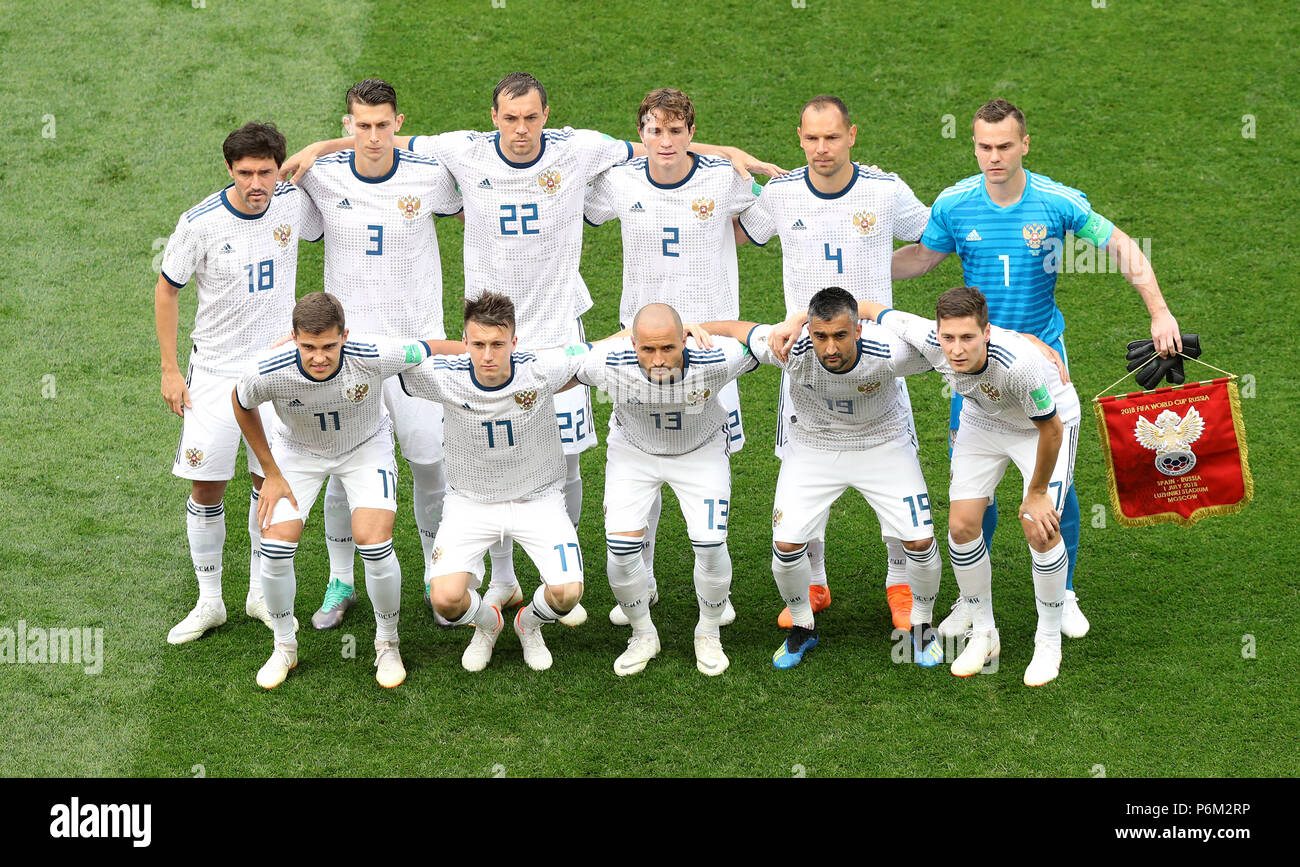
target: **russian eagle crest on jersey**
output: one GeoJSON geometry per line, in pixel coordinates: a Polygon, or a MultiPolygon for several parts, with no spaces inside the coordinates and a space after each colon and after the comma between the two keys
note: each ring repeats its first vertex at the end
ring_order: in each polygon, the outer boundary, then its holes
{"type": "MultiPolygon", "coordinates": [[[[979,289],[987,298],[991,321],[998,326],[1033,334],[1050,345],[1064,333],[1064,319],[1055,302],[1054,291],[1059,268],[1052,267],[1053,245],[1063,244],[1067,232],[1089,237],[1103,247],[1108,241],[1114,225],[1093,211],[1085,193],[1025,169],[1026,186],[1018,203],[1005,207],[995,205],[986,192],[983,175],[972,175],[943,190],[936,198],[921,243],[933,251],[958,254],[962,262],[964,284],[979,289]]],[[[1056,256],[1071,251],[1055,247],[1056,256]]]]}
{"type": "Polygon", "coordinates": [[[296,288],[297,245],[290,243],[296,225],[303,240],[318,241],[322,233],[321,214],[298,186],[278,182],[268,208],[259,215],[243,214],[230,205],[227,193],[233,184],[212,195],[182,215],[165,248],[161,274],[173,287],[182,288],[195,277],[198,304],[191,338],[196,348],[190,360],[198,369],[229,378],[241,374],[249,356],[276,341],[289,329],[296,288]]]}
{"type": "Polygon", "coordinates": [[[1080,416],[1080,404],[1073,384],[1062,384],[1057,369],[1035,346],[1019,333],[992,325],[985,366],[980,371],[967,373],[953,371],[938,342],[935,322],[903,311],[885,310],[878,321],[919,350],[957,393],[964,397],[959,425],[972,424],[985,430],[1023,432],[1036,430],[1034,423],[1059,414],[1062,424],[1077,422],[1080,416]]]}
{"type": "Polygon", "coordinates": [[[324,288],[342,302],[351,328],[405,338],[445,336],[442,309],[442,271],[434,216],[448,216],[461,211],[461,199],[452,175],[435,159],[395,149],[392,170],[384,177],[366,178],[355,171],[355,152],[349,149],[322,157],[302,179],[302,185],[317,205],[325,221],[324,288]]]}
{"type": "Polygon", "coordinates": [[[477,502],[496,503],[540,498],[561,491],[566,475],[566,465],[555,420],[553,394],[569,382],[584,360],[586,345],[511,354],[511,377],[499,386],[482,386],[475,377],[469,355],[434,356],[401,376],[401,385],[407,394],[443,404],[448,491],[477,502]]]}
{"type": "Polygon", "coordinates": [[[587,357],[577,376],[580,382],[607,392],[614,405],[610,424],[611,438],[621,438],[642,452],[658,455],[682,455],[696,450],[727,430],[727,414],[716,397],[722,388],[742,374],[756,368],[758,363],[743,344],[730,338],[717,337],[711,350],[700,350],[690,337],[683,352],[683,372],[680,380],[663,384],[651,381],[639,364],[631,337],[602,341],[587,357]]]}
{"type": "Polygon", "coordinates": [[[623,289],[619,307],[619,320],[627,325],[644,305],[655,302],[668,303],[687,321],[735,320],[739,315],[737,260],[731,219],[756,202],[758,185],[737,175],[729,160],[693,154],[694,164],[687,177],[677,184],[659,185],[650,178],[647,158],[641,157],[603,173],[593,182],[587,195],[584,217],[594,226],[619,218],[623,244],[623,289]]]}
{"type": "Polygon", "coordinates": [[[593,305],[580,273],[583,198],[589,182],[602,171],[631,158],[631,145],[593,131],[567,128],[543,130],[539,155],[526,163],[512,162],[499,148],[499,132],[484,133],[465,131],[413,137],[408,145],[417,153],[435,156],[458,180],[465,205],[464,266],[466,297],[473,298],[488,290],[504,294],[514,301],[520,348],[557,347],[569,342],[574,320],[593,305]]]}
{"type": "Polygon", "coordinates": [[[773,355],[768,343],[772,325],[756,325],[747,340],[757,360],[784,369],[789,382],[792,437],[799,445],[825,451],[861,451],[909,435],[910,412],[902,397],[897,378],[934,369],[929,360],[899,337],[883,327],[864,320],[855,365],[843,372],[828,371],[817,357],[806,327],[792,346],[784,364],[773,355]]]}
{"type": "Polygon", "coordinates": [[[304,369],[298,348],[292,344],[260,352],[246,367],[235,389],[241,406],[249,411],[270,400],[280,421],[274,434],[291,452],[333,459],[350,453],[377,434],[391,430],[391,422],[381,400],[364,400],[370,392],[378,394],[383,380],[415,366],[407,349],[416,346],[420,361],[429,356],[428,346],[422,342],[406,343],[385,337],[360,335],[345,341],[337,370],[324,380],[313,379],[304,369]]]}
{"type": "Polygon", "coordinates": [[[890,305],[892,296],[891,265],[894,239],[916,241],[922,237],[930,212],[896,174],[872,170],[854,163],[855,170],[848,185],[837,194],[824,194],[813,188],[806,166],[768,182],[756,203],[740,215],[740,224],[752,242],[762,245],[779,233],[781,240],[787,317],[806,309],[813,294],[829,286],[841,286],[856,298],[890,305]]]}

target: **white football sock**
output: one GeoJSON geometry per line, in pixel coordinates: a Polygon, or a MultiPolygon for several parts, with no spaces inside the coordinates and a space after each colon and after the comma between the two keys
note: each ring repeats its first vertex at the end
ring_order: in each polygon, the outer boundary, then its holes
{"type": "Polygon", "coordinates": [[[791,611],[793,624],[809,629],[814,628],[815,622],[809,595],[809,587],[811,578],[807,553],[807,545],[788,553],[781,551],[773,544],[772,570],[778,590],[791,611]]]}
{"type": "Polygon", "coordinates": [[[442,517],[446,486],[443,461],[430,464],[408,463],[413,479],[413,499],[415,518],[422,546],[425,584],[432,579],[430,562],[438,528],[442,517]]]}
{"type": "Polygon", "coordinates": [[[513,553],[514,545],[513,540],[509,535],[504,538],[490,545],[488,549],[491,563],[491,571],[487,587],[503,587],[518,584],[513,565],[513,553]]]}
{"type": "Polygon", "coordinates": [[[887,552],[887,569],[885,587],[908,585],[907,558],[907,550],[899,539],[890,537],[885,539],[885,544],[887,552]]]}
{"type": "Polygon", "coordinates": [[[715,637],[720,637],[720,620],[730,591],[732,575],[732,564],[725,541],[720,544],[703,544],[692,542],[695,556],[694,571],[694,582],[700,614],[695,631],[696,636],[708,635],[715,637]]]}
{"type": "Polygon", "coordinates": [[[248,519],[248,530],[250,542],[250,578],[248,596],[257,597],[262,595],[260,560],[261,535],[260,530],[260,524],[257,513],[259,498],[259,492],[254,488],[251,492],[248,519]]]}
{"type": "Polygon", "coordinates": [[[933,609],[940,585],[942,564],[937,543],[933,538],[929,547],[924,551],[918,552],[904,548],[907,558],[906,571],[912,597],[911,625],[916,625],[932,622],[933,609]]]}
{"type": "Polygon", "coordinates": [[[955,579],[971,613],[973,631],[986,631],[995,628],[991,596],[991,561],[982,536],[977,536],[975,540],[965,543],[956,543],[950,533],[947,540],[955,579]]]}
{"type": "Polygon", "coordinates": [[[650,596],[654,595],[657,589],[657,584],[654,571],[654,557],[657,529],[662,509],[662,491],[656,493],[656,496],[647,518],[647,525],[643,539],[643,558],[645,563],[647,591],[650,596]]]}
{"type": "Polygon", "coordinates": [[[354,586],[354,571],[355,547],[352,535],[351,513],[344,486],[335,476],[331,476],[326,487],[323,510],[326,542],[330,565],[330,578],[354,586]]]}
{"type": "Polygon", "coordinates": [[[395,641],[399,638],[397,629],[399,618],[401,570],[393,549],[393,540],[389,539],[373,545],[358,545],[357,549],[363,560],[366,588],[374,609],[377,641],[395,641]]]}
{"type": "Polygon", "coordinates": [[[298,543],[262,539],[262,568],[263,590],[268,612],[271,618],[275,642],[297,644],[294,628],[293,610],[296,593],[296,578],[294,568],[294,558],[298,543]]]}
{"type": "Polygon", "coordinates": [[[451,622],[453,626],[472,625],[488,629],[495,629],[501,616],[497,610],[491,606],[483,604],[481,597],[475,589],[468,589],[467,593],[470,599],[470,605],[461,616],[451,622]]]}
{"type": "Polygon", "coordinates": [[[649,632],[654,630],[649,609],[649,594],[641,545],[642,540],[634,537],[610,535],[606,537],[607,547],[607,574],[611,590],[616,600],[627,617],[634,632],[649,632]]]}
{"type": "Polygon", "coordinates": [[[554,611],[545,598],[546,584],[541,584],[536,590],[531,602],[522,607],[518,616],[520,627],[525,630],[531,630],[556,621],[561,614],[554,611]]]}
{"type": "Polygon", "coordinates": [[[580,521],[583,497],[582,482],[580,467],[580,454],[565,455],[566,467],[566,480],[564,486],[564,494],[568,516],[572,524],[577,527],[580,521]]]}
{"type": "Polygon", "coordinates": [[[222,601],[222,553],[226,533],[223,501],[213,505],[198,504],[190,497],[187,502],[187,531],[192,562],[199,588],[199,600],[204,601],[222,601]]]}
{"type": "Polygon", "coordinates": [[[1063,607],[1066,596],[1066,579],[1068,572],[1068,555],[1063,541],[1058,541],[1057,545],[1045,553],[1032,550],[1032,570],[1038,619],[1036,637],[1059,643],[1063,607]]]}
{"type": "Polygon", "coordinates": [[[810,576],[809,585],[828,586],[827,574],[825,564],[825,544],[823,539],[814,539],[807,543],[807,555],[810,567],[810,576]]]}

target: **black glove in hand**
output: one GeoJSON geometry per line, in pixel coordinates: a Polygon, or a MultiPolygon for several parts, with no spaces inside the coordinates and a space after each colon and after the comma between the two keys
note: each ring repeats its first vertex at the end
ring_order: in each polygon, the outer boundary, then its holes
{"type": "MultiPolygon", "coordinates": [[[[1155,353],[1153,339],[1143,339],[1128,343],[1126,357],[1128,371],[1132,372],[1140,367],[1135,379],[1142,388],[1148,390],[1156,388],[1163,379],[1174,385],[1184,384],[1185,378],[1181,355],[1176,354],[1165,358],[1157,357],[1151,360],[1155,353]]],[[[1183,345],[1183,354],[1190,358],[1198,358],[1201,352],[1198,334],[1186,334],[1181,337],[1183,345]]]]}

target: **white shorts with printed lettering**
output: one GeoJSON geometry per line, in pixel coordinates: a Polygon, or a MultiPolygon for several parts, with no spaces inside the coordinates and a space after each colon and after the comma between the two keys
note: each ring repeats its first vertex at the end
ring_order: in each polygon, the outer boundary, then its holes
{"type": "Polygon", "coordinates": [[[437,463],[444,459],[443,438],[443,408],[441,403],[410,396],[402,389],[397,377],[389,377],[383,381],[384,404],[393,422],[396,438],[404,458],[410,463],[424,465],[437,463]]]}
{"type": "Polygon", "coordinates": [[[823,451],[788,441],[780,468],[773,509],[773,540],[779,542],[802,543],[815,539],[824,539],[831,506],[849,488],[857,489],[876,513],[881,526],[882,537],[911,541],[924,540],[935,535],[928,493],[913,437],[909,433],[890,442],[860,451],[823,451]]]}
{"type": "MultiPolygon", "coordinates": [[[[572,388],[554,395],[554,401],[557,425],[560,433],[562,448],[565,455],[577,455],[598,443],[590,397],[590,390],[587,386],[580,384],[572,388]]],[[[571,345],[585,341],[585,332],[580,318],[573,320],[565,345],[571,345]]],[[[526,346],[522,341],[516,351],[534,350],[540,347],[526,346]]]]}
{"type": "MultiPolygon", "coordinates": [[[[192,406],[184,409],[182,430],[172,469],[173,474],[182,478],[199,481],[226,481],[234,478],[236,461],[242,433],[234,416],[231,395],[240,377],[224,377],[203,371],[190,363],[186,379],[192,406]]],[[[258,409],[268,441],[278,422],[271,402],[265,402],[258,409]]],[[[245,448],[249,473],[261,476],[261,465],[245,441],[245,448]]]]}
{"type": "MultiPolygon", "coordinates": [[[[786,449],[791,440],[790,427],[792,423],[793,410],[789,392],[789,377],[782,371],[780,383],[776,432],[775,454],[780,459],[784,459],[786,449]]],[[[909,433],[914,444],[918,442],[913,414],[905,377],[897,377],[896,381],[899,387],[899,402],[906,409],[909,433]]]]}
{"type": "Polygon", "coordinates": [[[664,483],[669,484],[678,499],[692,543],[714,544],[726,541],[731,495],[731,478],[726,433],[720,432],[700,448],[681,456],[660,456],[647,454],[626,442],[615,430],[608,438],[604,505],[606,534],[646,529],[649,512],[664,483]]]}
{"type": "MultiPolygon", "coordinates": [[[[950,500],[975,499],[992,497],[1010,462],[1014,462],[1022,475],[1022,495],[1027,492],[1029,482],[1033,475],[1037,457],[1038,429],[1021,432],[1003,431],[994,433],[967,422],[956,431],[951,462],[952,479],[949,492],[950,500]]],[[[1074,421],[1064,425],[1063,439],[1049,485],[1048,494],[1058,512],[1063,509],[1065,494],[1071,486],[1074,462],[1076,456],[1079,422],[1074,421]]]]}
{"type": "Polygon", "coordinates": [[[563,494],[559,491],[534,500],[483,504],[448,490],[442,518],[427,568],[433,577],[464,572],[472,574],[470,585],[474,589],[481,585],[484,572],[484,555],[491,545],[503,539],[512,539],[522,545],[538,569],[543,583],[553,585],[583,582],[583,563],[575,528],[569,519],[563,494]]]}
{"type": "Polygon", "coordinates": [[[330,476],[336,476],[343,485],[350,509],[367,508],[397,511],[396,497],[398,474],[394,453],[391,426],[385,426],[369,440],[347,455],[337,458],[323,458],[299,453],[288,449],[279,438],[272,445],[272,453],[298,504],[296,510],[287,498],[282,498],[275,504],[271,524],[298,519],[305,522],[322,487],[330,476]]]}

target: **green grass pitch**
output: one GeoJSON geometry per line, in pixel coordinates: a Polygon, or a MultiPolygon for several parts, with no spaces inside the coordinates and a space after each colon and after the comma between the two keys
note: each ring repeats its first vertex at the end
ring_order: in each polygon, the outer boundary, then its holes
{"type": "MultiPolygon", "coordinates": [[[[651,2],[296,0],[270,5],[217,0],[50,1],[0,20],[7,133],[0,141],[0,222],[4,229],[0,318],[5,386],[0,393],[0,626],[103,628],[103,671],[91,676],[75,665],[0,664],[0,775],[286,776],[319,775],[560,776],[1297,776],[1297,694],[1296,461],[1289,412],[1298,392],[1284,361],[1295,346],[1294,182],[1300,171],[1298,20],[1272,4],[1058,0],[1037,3],[651,2]],[[695,99],[699,141],[734,144],[792,169],[803,161],[794,132],[802,101],[824,90],[843,96],[860,128],[854,158],[900,173],[924,201],[975,170],[968,118],[985,99],[1003,95],[1027,111],[1032,144],[1026,166],[1087,192],[1096,208],[1137,239],[1148,239],[1159,283],[1184,330],[1201,333],[1209,362],[1242,375],[1256,500],[1242,513],[1180,528],[1122,529],[1110,513],[1095,426],[1084,416],[1076,474],[1085,525],[1077,584],[1093,632],[1066,643],[1061,678],[1043,690],[1021,685],[1034,631],[1028,552],[1013,521],[1000,526],[992,558],[1004,655],[1000,673],[965,680],[892,662],[878,525],[860,500],[845,496],[832,512],[828,550],[834,605],[819,619],[824,643],[795,671],[772,669],[780,602],[769,571],[774,371],[765,368],[742,379],[748,445],[735,459],[731,534],[737,621],[723,633],[732,668],[715,680],[694,671],[690,550],[671,496],[659,532],[657,571],[665,599],[655,611],[665,651],[641,676],[620,680],[611,669],[627,635],[609,624],[600,511],[604,447],[584,455],[588,625],[547,630],[556,666],[540,675],[524,668],[516,639],[506,634],[490,668],[476,677],[458,665],[468,632],[437,630],[420,603],[420,552],[405,482],[396,538],[405,573],[402,649],[410,677],[397,691],[378,689],[370,662],[373,618],[364,599],[339,633],[301,632],[301,666],[280,689],[264,694],[252,677],[271,649],[267,629],[243,616],[247,476],[229,487],[225,595],[231,622],[198,642],[170,648],[163,638],[196,597],[183,526],[186,486],[168,473],[180,422],[161,403],[152,310],[155,261],[180,212],[226,183],[219,143],[245,120],[275,120],[296,147],[338,133],[345,88],[367,75],[395,83],[410,133],[488,127],[491,86],[514,69],[533,71],[550,89],[551,126],[573,125],[633,138],[635,105],[652,86],[678,86],[695,99]]],[[[1065,273],[1058,284],[1075,382],[1085,402],[1122,374],[1122,344],[1147,334],[1145,309],[1119,274],[1065,273]]],[[[946,403],[933,373],[910,383],[939,533],[946,513],[946,403]]],[[[582,269],[597,303],[585,319],[589,335],[614,329],[621,270],[618,228],[587,229],[582,269]]],[[[770,322],[781,314],[779,243],[739,251],[743,317],[770,322]]],[[[327,568],[318,506],[298,557],[298,617],[305,623],[319,601],[327,568]]],[[[461,225],[440,222],[449,330],[459,331],[461,225]]],[[[922,313],[961,273],[952,260],[928,277],[896,286],[896,306],[922,313]]],[[[321,250],[304,244],[298,293],[321,288],[321,250]]],[[[193,287],[182,293],[182,329],[193,319],[193,287]]],[[[941,608],[956,591],[946,563],[941,608]]],[[[525,588],[536,572],[518,555],[525,588]]],[[[1015,475],[1002,500],[1018,502],[1015,475]]]]}

